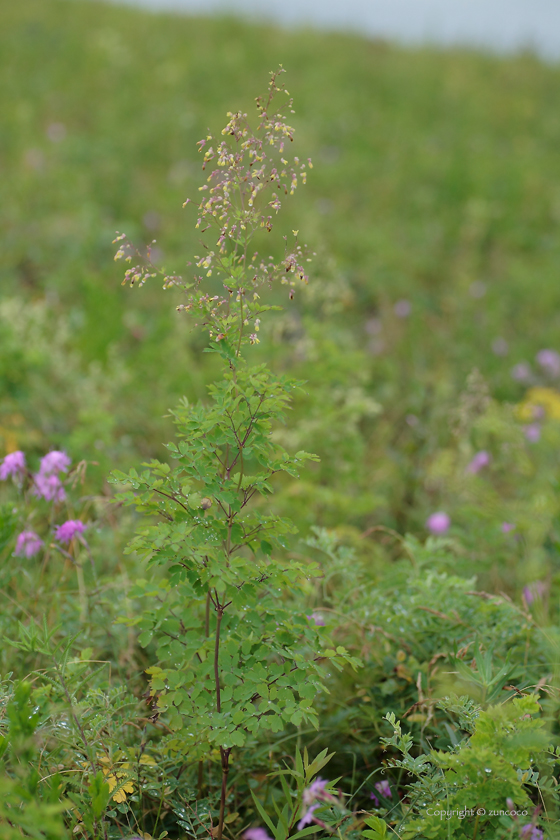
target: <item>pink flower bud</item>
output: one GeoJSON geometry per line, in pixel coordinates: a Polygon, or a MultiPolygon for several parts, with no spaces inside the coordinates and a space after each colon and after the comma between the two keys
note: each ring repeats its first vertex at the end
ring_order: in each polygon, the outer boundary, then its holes
{"type": "Polygon", "coordinates": [[[443,512],[435,512],[427,519],[426,524],[427,529],[434,535],[442,535],[447,532],[451,524],[451,520],[447,513],[443,512]]]}

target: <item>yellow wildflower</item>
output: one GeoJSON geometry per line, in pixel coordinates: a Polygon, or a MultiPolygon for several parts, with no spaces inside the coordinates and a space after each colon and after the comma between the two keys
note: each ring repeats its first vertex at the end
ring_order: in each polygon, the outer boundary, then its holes
{"type": "Polygon", "coordinates": [[[531,421],[539,418],[543,413],[546,418],[551,419],[560,420],[560,392],[552,388],[544,387],[534,387],[529,389],[523,402],[518,405],[516,413],[519,418],[524,421],[531,421]]]}

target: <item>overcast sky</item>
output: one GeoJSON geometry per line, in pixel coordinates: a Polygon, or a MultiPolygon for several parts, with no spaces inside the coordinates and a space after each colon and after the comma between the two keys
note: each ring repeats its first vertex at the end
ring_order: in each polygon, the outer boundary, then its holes
{"type": "Polygon", "coordinates": [[[246,17],[275,20],[285,25],[310,24],[331,29],[344,29],[411,42],[428,41],[447,44],[457,42],[486,46],[502,51],[511,50],[530,45],[547,58],[560,59],[560,0],[119,0],[130,4],[160,9],[177,9],[195,13],[213,13],[220,10],[235,11],[246,17]]]}

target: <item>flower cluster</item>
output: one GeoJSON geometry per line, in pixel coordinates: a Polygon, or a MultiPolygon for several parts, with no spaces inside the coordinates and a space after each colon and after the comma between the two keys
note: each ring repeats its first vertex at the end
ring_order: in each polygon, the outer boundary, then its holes
{"type": "MultiPolygon", "coordinates": [[[[383,798],[387,799],[392,798],[392,792],[389,781],[385,779],[374,784],[376,790],[383,798]]],[[[370,792],[370,798],[373,800],[376,807],[379,807],[380,803],[378,798],[374,792],[370,792]]]]}
{"type": "Polygon", "coordinates": [[[26,472],[26,462],[24,453],[21,451],[16,451],[7,455],[0,466],[0,480],[5,480],[10,476],[17,478],[23,477],[26,472]]]}
{"type": "Polygon", "coordinates": [[[326,829],[326,825],[317,817],[313,813],[325,803],[338,803],[337,798],[331,793],[327,789],[329,782],[321,778],[317,778],[303,791],[303,805],[306,809],[297,825],[298,832],[305,827],[314,823],[326,829]]]}
{"type": "Polygon", "coordinates": [[[122,285],[129,284],[132,288],[135,284],[140,288],[149,278],[155,278],[160,274],[163,278],[163,287],[167,288],[174,285],[183,285],[183,278],[176,275],[169,275],[154,264],[156,239],[147,246],[145,253],[141,253],[128,239],[124,233],[117,232],[117,237],[113,240],[113,244],[118,244],[118,249],[114,257],[116,261],[123,259],[130,264],[134,258],[140,261],[126,270],[122,285]]]}
{"type": "Polygon", "coordinates": [[[542,601],[547,594],[548,590],[547,584],[543,580],[538,580],[523,588],[523,595],[527,605],[531,605],[534,601],[542,601]]]}
{"type": "Polygon", "coordinates": [[[5,456],[0,466],[0,480],[5,480],[11,476],[15,481],[20,481],[27,476],[31,476],[33,494],[39,498],[43,498],[48,501],[63,502],[66,496],[59,474],[67,472],[72,461],[67,454],[61,451],[53,450],[42,458],[39,471],[33,475],[27,471],[25,455],[22,451],[12,452],[5,456]]]}
{"type": "MultiPolygon", "coordinates": [[[[150,259],[150,247],[144,256],[120,233],[114,241],[119,246],[114,259],[131,262],[137,256],[141,260],[126,271],[124,282],[141,286],[146,280],[159,274],[163,275],[164,287],[179,286],[188,293],[187,303],[177,306],[177,310],[197,313],[213,342],[224,341],[240,327],[241,338],[235,351],[238,356],[241,344],[256,344],[260,315],[268,308],[260,305],[259,287],[277,280],[288,287],[288,299],[294,299],[296,281],[308,283],[305,263],[310,261],[298,240],[298,231],[293,231],[294,240],[284,237],[284,255],[277,263],[273,256],[261,257],[251,242],[258,233],[272,231],[274,215],[281,209],[283,196],[293,194],[300,183],[306,184],[307,169],[313,167],[310,160],[288,159],[286,146],[293,141],[294,128],[286,122],[285,111],[293,113],[292,100],[284,85],[278,84],[278,77],[285,71],[281,68],[272,73],[266,97],[258,97],[256,101],[259,119],[256,131],[252,131],[245,112],[228,112],[228,122],[218,139],[210,133],[198,143],[199,151],[204,151],[203,168],[212,167],[206,183],[199,188],[203,198],[199,201],[196,227],[203,234],[212,229],[216,238],[210,247],[204,243],[205,253],[195,256],[195,266],[199,271],[194,277],[194,283],[185,283],[181,277],[160,271],[150,259]],[[224,292],[210,295],[201,285],[215,274],[222,280],[224,292]],[[282,94],[288,98],[277,107],[277,97],[282,94]]],[[[183,206],[192,202],[188,198],[183,206]]]]}
{"type": "Polygon", "coordinates": [[[293,141],[294,128],[286,123],[283,113],[287,108],[293,114],[293,103],[291,98],[277,109],[272,106],[278,93],[289,94],[284,85],[277,85],[278,76],[285,71],[281,68],[272,73],[267,97],[257,97],[256,101],[260,119],[256,134],[251,129],[245,112],[228,113],[229,121],[221,133],[225,139],[218,141],[210,134],[198,143],[199,151],[205,148],[203,170],[212,161],[217,165],[208,178],[208,183],[198,189],[207,193],[200,202],[197,228],[215,226],[218,233],[217,245],[219,253],[225,253],[227,240],[235,246],[244,233],[257,225],[270,231],[272,227],[272,213],[277,213],[281,207],[280,195],[294,194],[299,180],[306,184],[306,165],[312,166],[311,161],[303,162],[296,156],[291,164],[284,155],[286,141],[293,141]],[[258,198],[271,187],[276,190],[262,208],[257,208],[258,198]]]}
{"type": "Polygon", "coordinates": [[[537,353],[536,360],[542,370],[550,376],[555,378],[560,375],[560,354],[554,350],[548,349],[544,349],[537,353]]]}
{"type": "Polygon", "coordinates": [[[68,520],[56,528],[54,533],[55,539],[63,544],[69,544],[75,537],[79,537],[83,535],[85,528],[85,526],[83,522],[79,520],[68,520]]]}
{"type": "MultiPolygon", "coordinates": [[[[18,483],[20,490],[25,489],[23,482],[25,478],[33,496],[55,503],[64,501],[67,496],[60,477],[60,473],[67,473],[71,465],[71,458],[64,451],[52,450],[41,459],[39,471],[35,474],[27,470],[25,454],[20,451],[7,454],[0,464],[0,480],[7,480],[10,476],[18,483]]],[[[44,540],[34,531],[25,528],[17,537],[14,555],[30,559],[39,553],[44,545],[44,540]]],[[[54,527],[53,534],[55,540],[63,545],[69,545],[74,538],[82,539],[86,525],[80,520],[68,520],[54,527]]]]}
{"type": "Polygon", "coordinates": [[[267,832],[265,828],[259,827],[255,827],[249,829],[244,832],[243,836],[243,840],[272,840],[267,832]]]}
{"type": "Polygon", "coordinates": [[[520,838],[523,838],[525,840],[543,840],[544,836],[543,831],[531,823],[527,823],[520,830],[520,838]]]}
{"type": "Polygon", "coordinates": [[[560,394],[556,389],[549,387],[536,386],[529,389],[522,403],[517,406],[517,416],[527,424],[523,426],[523,431],[528,442],[535,443],[540,440],[542,423],[544,419],[560,420],[560,394]]]}
{"type": "Polygon", "coordinates": [[[33,478],[34,485],[33,492],[38,498],[43,498],[48,501],[61,502],[65,500],[66,494],[58,473],[66,473],[70,466],[71,460],[64,452],[58,451],[51,451],[42,458],[39,471],[33,478]]]}
{"type": "Polygon", "coordinates": [[[438,511],[430,515],[430,516],[426,522],[426,526],[430,533],[437,536],[445,534],[448,530],[451,524],[450,518],[448,514],[442,511],[438,511]]]}
{"type": "MultiPolygon", "coordinates": [[[[16,541],[15,556],[24,557],[30,559],[40,552],[45,542],[33,531],[25,530],[19,534],[16,541]]],[[[85,530],[85,524],[80,520],[68,520],[54,529],[54,539],[62,544],[68,545],[75,537],[81,538],[85,530]]]]}
{"type": "Polygon", "coordinates": [[[529,384],[535,384],[544,377],[547,380],[560,378],[560,354],[556,351],[552,349],[542,349],[537,353],[535,358],[538,368],[535,373],[530,365],[527,361],[520,362],[513,367],[511,371],[512,378],[519,382],[529,384]]]}
{"type": "Polygon", "coordinates": [[[43,541],[34,531],[23,531],[17,536],[16,547],[14,554],[21,557],[31,558],[37,554],[41,549],[43,545],[43,541]]]}
{"type": "Polygon", "coordinates": [[[482,469],[490,464],[491,458],[490,454],[486,451],[479,451],[473,458],[468,465],[466,469],[467,473],[476,474],[482,470],[482,469]]]}
{"type": "MultiPolygon", "coordinates": [[[[331,832],[333,827],[327,824],[314,813],[324,805],[335,805],[342,811],[346,810],[343,802],[327,789],[331,783],[324,779],[318,778],[303,790],[302,807],[303,812],[297,825],[297,830],[302,831],[305,827],[314,824],[331,832]]],[[[242,836],[243,840],[272,840],[266,830],[261,827],[254,827],[245,831],[242,836]]],[[[389,796],[392,795],[389,788],[389,796]]],[[[383,783],[388,786],[388,782],[383,783]]]]}

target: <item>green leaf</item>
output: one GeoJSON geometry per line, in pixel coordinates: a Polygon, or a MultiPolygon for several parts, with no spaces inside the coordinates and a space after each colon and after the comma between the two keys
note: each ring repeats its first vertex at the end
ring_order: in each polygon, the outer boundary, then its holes
{"type": "Polygon", "coordinates": [[[153,637],[153,632],[150,630],[146,630],[139,635],[138,640],[141,647],[146,647],[151,641],[153,637]]]}
{"type": "Polygon", "coordinates": [[[189,493],[187,501],[188,505],[191,509],[196,509],[200,508],[202,500],[202,494],[198,492],[193,493],[189,493]]]}
{"type": "Polygon", "coordinates": [[[362,835],[370,840],[384,840],[387,836],[387,826],[384,820],[374,815],[366,817],[365,822],[370,828],[372,831],[364,830],[362,835]]]}
{"type": "Polygon", "coordinates": [[[257,798],[251,789],[251,796],[258,811],[265,823],[273,834],[276,836],[276,832],[275,827],[265,810],[261,803],[257,798]]]}

